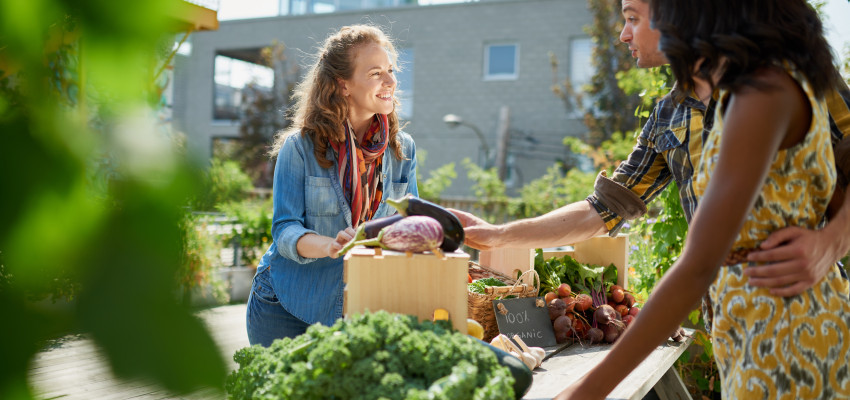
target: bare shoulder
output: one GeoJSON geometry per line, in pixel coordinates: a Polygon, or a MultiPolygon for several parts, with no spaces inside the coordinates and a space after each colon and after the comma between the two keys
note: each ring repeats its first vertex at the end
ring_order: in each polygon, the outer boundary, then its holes
{"type": "Polygon", "coordinates": [[[800,83],[784,69],[780,67],[767,67],[757,70],[751,77],[751,84],[741,86],[733,95],[733,104],[730,104],[730,112],[734,111],[742,117],[760,126],[760,130],[766,134],[780,139],[780,148],[786,148],[802,139],[808,129],[811,118],[811,105],[807,95],[800,83]]]}
{"type": "Polygon", "coordinates": [[[799,82],[784,69],[777,66],[766,67],[756,70],[752,76],[752,80],[755,85],[745,87],[754,90],[760,90],[773,97],[778,94],[790,95],[795,94],[804,98],[806,97],[804,92],[799,82]]]}

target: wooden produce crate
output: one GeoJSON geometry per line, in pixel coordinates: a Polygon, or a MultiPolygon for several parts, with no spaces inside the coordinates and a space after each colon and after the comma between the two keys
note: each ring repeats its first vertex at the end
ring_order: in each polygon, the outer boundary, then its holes
{"type": "Polygon", "coordinates": [[[481,265],[503,274],[515,280],[521,273],[533,268],[535,253],[533,249],[523,249],[501,248],[492,250],[480,251],[478,263],[481,265]]]}
{"type": "Polygon", "coordinates": [[[358,246],[349,251],[344,257],[344,281],[346,285],[344,293],[344,314],[348,315],[370,311],[384,310],[391,312],[414,315],[421,320],[430,320],[435,309],[441,308],[448,311],[453,327],[463,333],[467,333],[467,279],[469,255],[460,251],[445,254],[442,258],[430,253],[407,254],[399,252],[369,248],[358,246]]]}
{"type": "MultiPolygon", "coordinates": [[[[606,265],[613,263],[618,268],[618,285],[628,289],[628,235],[621,234],[615,237],[599,236],[571,245],[574,250],[554,251],[544,251],[544,258],[560,257],[566,254],[570,255],[578,261],[582,263],[606,265]]],[[[497,249],[488,251],[482,251],[479,256],[479,264],[512,277],[516,277],[516,271],[523,272],[533,268],[535,251],[531,249],[497,249]]]]}

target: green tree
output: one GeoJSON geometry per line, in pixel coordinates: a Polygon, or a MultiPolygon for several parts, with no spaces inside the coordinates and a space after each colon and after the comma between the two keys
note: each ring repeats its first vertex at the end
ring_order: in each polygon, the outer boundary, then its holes
{"type": "Polygon", "coordinates": [[[246,86],[243,92],[243,101],[246,105],[240,118],[239,139],[235,144],[231,158],[238,161],[242,168],[252,179],[255,186],[268,188],[272,187],[273,173],[273,162],[267,155],[276,133],[288,127],[290,122],[285,116],[291,105],[291,95],[297,82],[298,68],[296,64],[289,63],[285,53],[285,44],[276,42],[260,51],[260,63],[272,69],[274,80],[271,90],[263,89],[253,83],[246,86]]]}
{"type": "Polygon", "coordinates": [[[33,399],[26,377],[30,362],[44,341],[71,331],[85,331],[104,351],[115,373],[121,377],[145,377],[181,393],[201,386],[222,387],[226,368],[208,331],[177,299],[175,276],[181,264],[181,224],[188,199],[196,195],[198,172],[185,155],[176,150],[170,137],[153,123],[152,110],[158,103],[157,71],[162,70],[164,42],[169,42],[174,28],[175,2],[166,0],[123,2],[45,0],[33,2],[6,1],[0,5],[0,130],[0,183],[5,195],[0,197],[0,249],[3,278],[0,282],[0,319],[5,326],[0,332],[0,399],[33,399]],[[75,308],[50,308],[30,300],[50,296],[75,300],[75,308]]]}
{"type": "Polygon", "coordinates": [[[588,130],[585,141],[592,146],[597,146],[608,139],[614,134],[633,130],[638,120],[632,111],[642,102],[637,95],[626,93],[618,84],[617,73],[633,69],[633,61],[625,45],[619,41],[619,33],[622,29],[621,5],[619,0],[588,0],[587,4],[593,18],[592,23],[585,27],[585,31],[593,40],[592,61],[595,72],[590,83],[581,88],[573,88],[568,78],[558,82],[558,60],[550,53],[550,61],[553,72],[553,83],[552,90],[564,103],[568,111],[576,110],[584,114],[584,122],[588,130]],[[585,107],[584,96],[590,97],[592,107],[585,107]]]}
{"type": "Polygon", "coordinates": [[[195,210],[208,211],[213,211],[226,204],[241,201],[249,197],[250,193],[254,188],[251,178],[241,169],[239,164],[236,161],[226,160],[216,157],[211,160],[210,166],[204,175],[201,195],[199,200],[194,204],[195,210]]]}
{"type": "Polygon", "coordinates": [[[419,193],[419,197],[434,202],[439,202],[439,198],[442,192],[451,185],[452,181],[458,176],[455,170],[455,163],[451,163],[445,164],[438,168],[431,170],[427,179],[424,179],[421,172],[427,159],[427,151],[420,148],[417,152],[417,178],[419,193]]]}

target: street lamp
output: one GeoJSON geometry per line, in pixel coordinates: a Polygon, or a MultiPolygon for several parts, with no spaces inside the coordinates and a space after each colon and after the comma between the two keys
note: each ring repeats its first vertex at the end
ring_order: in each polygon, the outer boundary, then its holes
{"type": "Polygon", "coordinates": [[[489,158],[490,152],[489,147],[483,134],[479,128],[473,124],[466,122],[460,117],[454,114],[446,114],[443,118],[444,123],[446,123],[450,128],[454,128],[461,125],[466,126],[473,130],[479,139],[480,141],[480,146],[483,151],[485,156],[484,167],[485,168],[489,167],[489,158]]]}

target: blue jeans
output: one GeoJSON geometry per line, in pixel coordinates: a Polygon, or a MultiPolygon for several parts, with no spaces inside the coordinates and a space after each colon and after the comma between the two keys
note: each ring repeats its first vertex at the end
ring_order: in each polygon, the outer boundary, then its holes
{"type": "Polygon", "coordinates": [[[267,267],[263,272],[256,274],[253,280],[251,293],[248,300],[246,316],[246,323],[249,342],[252,345],[259,344],[267,348],[276,339],[286,337],[294,337],[304,333],[309,325],[286,311],[275,294],[271,282],[269,270],[267,267]]]}

